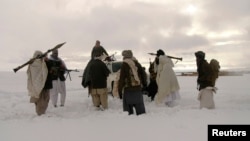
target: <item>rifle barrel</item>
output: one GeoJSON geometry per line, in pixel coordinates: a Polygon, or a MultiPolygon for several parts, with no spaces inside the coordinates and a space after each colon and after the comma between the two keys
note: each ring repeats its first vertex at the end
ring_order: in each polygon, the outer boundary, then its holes
{"type": "MultiPolygon", "coordinates": [[[[166,56],[172,59],[176,59],[182,61],[183,60],[181,56],[180,58],[178,57],[168,56],[168,55],[166,56]]],[[[149,53],[147,54],[154,55],[156,56],[158,54],[153,53],[149,53]]]]}
{"type": "Polygon", "coordinates": [[[158,55],[154,53],[149,53],[147,54],[154,55],[158,55]]]}
{"type": "Polygon", "coordinates": [[[70,71],[79,72],[79,70],[75,69],[67,69],[64,71],[72,72],[70,71]]]}
{"type": "Polygon", "coordinates": [[[176,59],[182,61],[182,58],[170,56],[166,56],[172,59],[176,59]]]}

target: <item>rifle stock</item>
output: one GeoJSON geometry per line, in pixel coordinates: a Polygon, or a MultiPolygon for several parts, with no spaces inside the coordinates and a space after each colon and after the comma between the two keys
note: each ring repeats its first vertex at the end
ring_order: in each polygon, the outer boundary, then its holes
{"type": "MultiPolygon", "coordinates": [[[[181,56],[181,58],[177,57],[170,56],[166,55],[168,57],[172,59],[174,59],[182,61],[183,60],[181,56]]],[[[149,53],[147,54],[154,55],[156,56],[158,54],[154,53],[149,53]]]]}
{"type": "Polygon", "coordinates": [[[63,43],[61,43],[55,46],[54,48],[50,49],[46,52],[39,56],[35,56],[37,57],[32,58],[28,61],[22,65],[15,68],[13,70],[15,73],[20,69],[24,67],[29,64],[30,64],[36,59],[43,58],[41,57],[47,56],[45,55],[52,51],[57,49],[64,45],[66,42],[63,43]]]}

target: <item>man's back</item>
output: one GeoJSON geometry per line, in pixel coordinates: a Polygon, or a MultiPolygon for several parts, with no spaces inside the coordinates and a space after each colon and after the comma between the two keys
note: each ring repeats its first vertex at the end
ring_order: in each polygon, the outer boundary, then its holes
{"type": "Polygon", "coordinates": [[[106,88],[107,86],[107,78],[110,72],[106,65],[101,60],[97,59],[96,59],[92,61],[90,67],[90,72],[89,70],[90,75],[91,83],[92,88],[106,88]]]}

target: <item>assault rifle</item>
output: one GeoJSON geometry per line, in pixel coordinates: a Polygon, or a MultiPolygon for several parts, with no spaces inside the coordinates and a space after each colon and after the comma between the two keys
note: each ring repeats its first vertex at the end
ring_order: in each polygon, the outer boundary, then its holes
{"type": "MultiPolygon", "coordinates": [[[[168,58],[175,59],[182,61],[182,58],[170,56],[166,55],[168,58]]],[[[156,56],[158,54],[154,53],[148,53],[148,54],[156,56]]]]}
{"type": "Polygon", "coordinates": [[[35,59],[39,59],[45,57],[49,52],[53,52],[52,51],[57,49],[64,45],[66,42],[62,43],[61,43],[55,46],[54,48],[50,49],[46,52],[41,55],[37,56],[33,58],[32,58],[28,61],[22,65],[15,68],[13,70],[15,73],[20,69],[24,67],[29,64],[33,63],[35,59]]]}
{"type": "Polygon", "coordinates": [[[68,75],[70,79],[71,82],[71,80],[70,72],[72,71],[77,72],[78,72],[80,71],[76,69],[72,70],[74,69],[65,69],[64,71],[68,72],[67,73],[66,78],[65,76],[66,80],[68,75]]]}

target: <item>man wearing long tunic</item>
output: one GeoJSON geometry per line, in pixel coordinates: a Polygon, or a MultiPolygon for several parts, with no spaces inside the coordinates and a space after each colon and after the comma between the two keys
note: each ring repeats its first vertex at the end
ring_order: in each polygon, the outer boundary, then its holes
{"type": "Polygon", "coordinates": [[[215,83],[216,77],[211,77],[213,76],[212,73],[211,68],[209,64],[205,58],[205,53],[202,51],[195,52],[195,54],[197,67],[198,79],[197,77],[198,91],[199,89],[198,99],[200,102],[200,108],[204,108],[213,109],[215,108],[215,105],[213,97],[213,93],[215,93],[217,89],[214,87],[215,83]]]}
{"type": "Polygon", "coordinates": [[[155,67],[157,73],[156,80],[158,88],[158,91],[155,97],[155,100],[157,104],[165,103],[167,106],[172,107],[175,105],[174,101],[178,99],[180,99],[179,91],[180,87],[175,73],[173,70],[174,65],[171,59],[165,55],[164,51],[160,49],[160,50],[157,51],[157,55],[155,63],[155,67]]]}
{"type": "MultiPolygon", "coordinates": [[[[45,114],[45,113],[47,109],[50,97],[50,90],[52,87],[52,80],[50,71],[51,69],[51,65],[49,61],[48,61],[46,57],[43,57],[39,59],[35,59],[28,67],[27,72],[27,78],[28,76],[27,83],[28,94],[30,97],[30,102],[35,104],[36,110],[37,115],[41,116],[39,115],[45,114]]],[[[42,55],[42,52],[40,51],[35,51],[33,58],[38,57],[36,56],[42,55]]]]}

